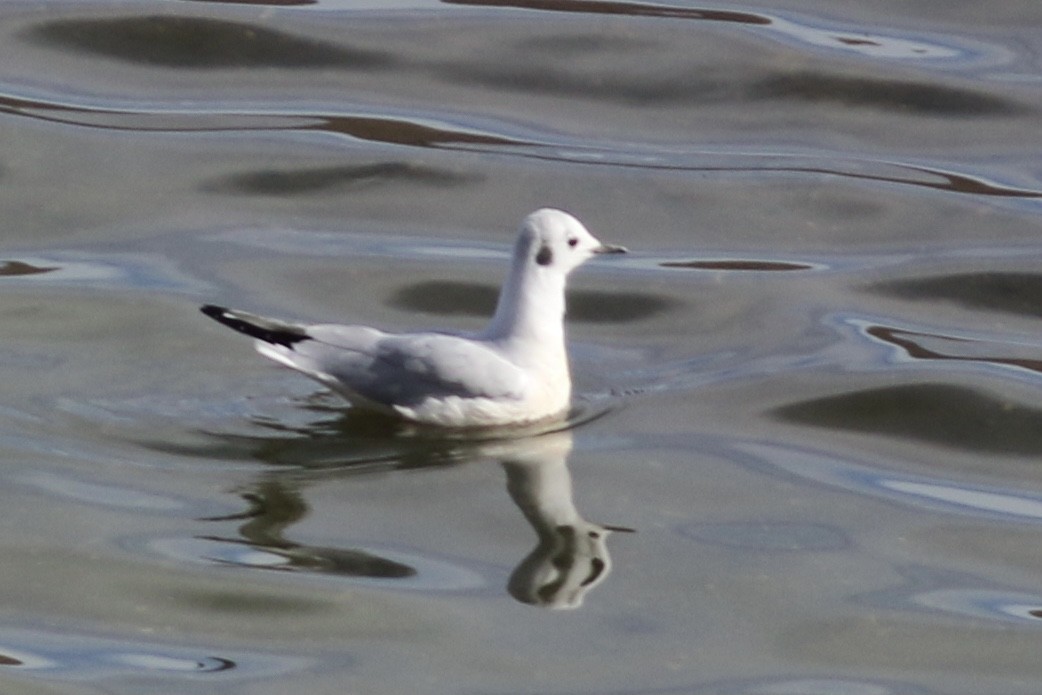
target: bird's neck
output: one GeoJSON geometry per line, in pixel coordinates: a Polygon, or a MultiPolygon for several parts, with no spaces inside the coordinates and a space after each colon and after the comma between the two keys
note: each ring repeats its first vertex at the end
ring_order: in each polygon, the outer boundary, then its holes
{"type": "Polygon", "coordinates": [[[501,462],[507,474],[507,491],[540,538],[553,537],[555,530],[563,526],[573,526],[582,521],[573,501],[571,476],[564,458],[556,459],[552,457],[546,460],[526,460],[522,457],[518,459],[505,459],[501,462]]]}
{"type": "Polygon", "coordinates": [[[496,310],[487,330],[488,338],[496,341],[540,346],[544,350],[564,351],[565,275],[559,272],[525,272],[525,267],[515,264],[501,291],[496,310]]]}

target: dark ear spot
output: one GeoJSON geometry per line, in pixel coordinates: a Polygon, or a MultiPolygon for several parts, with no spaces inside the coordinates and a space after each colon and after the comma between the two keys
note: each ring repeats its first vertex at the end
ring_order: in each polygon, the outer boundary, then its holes
{"type": "Polygon", "coordinates": [[[545,245],[542,245],[537,253],[535,259],[538,265],[546,266],[552,263],[553,259],[553,253],[549,246],[545,245]]]}

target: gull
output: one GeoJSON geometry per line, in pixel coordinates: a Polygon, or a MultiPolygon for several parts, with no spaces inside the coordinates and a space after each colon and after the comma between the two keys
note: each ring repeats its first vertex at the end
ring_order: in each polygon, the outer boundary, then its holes
{"type": "Polygon", "coordinates": [[[572,214],[544,207],[523,219],[512,254],[511,265],[491,321],[482,332],[470,335],[439,332],[388,333],[368,326],[292,323],[213,305],[200,307],[204,314],[231,328],[254,338],[258,353],[313,378],[358,407],[424,425],[451,428],[497,427],[532,423],[564,416],[571,400],[571,384],[564,329],[566,279],[570,272],[595,255],[627,252],[624,247],[601,243],[572,214]]]}

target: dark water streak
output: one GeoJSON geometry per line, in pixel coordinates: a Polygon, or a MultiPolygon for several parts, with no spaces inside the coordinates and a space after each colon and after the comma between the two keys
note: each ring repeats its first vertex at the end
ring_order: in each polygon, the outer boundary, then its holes
{"type": "Polygon", "coordinates": [[[804,263],[746,259],[722,259],[718,260],[668,261],[659,263],[660,267],[669,268],[703,270],[770,272],[780,271],[784,272],[813,270],[816,266],[804,263]]]}
{"type": "Polygon", "coordinates": [[[963,347],[987,346],[988,344],[977,340],[906,330],[878,325],[873,325],[864,329],[866,334],[878,340],[904,350],[909,357],[920,360],[940,360],[985,363],[1021,368],[1034,372],[1042,372],[1042,359],[1016,358],[985,354],[981,355],[962,355],[944,352],[926,347],[922,342],[928,340],[940,341],[963,347]]]}
{"type": "Polygon", "coordinates": [[[410,162],[384,161],[365,165],[349,165],[288,170],[270,169],[235,174],[205,183],[203,189],[218,193],[240,193],[254,195],[278,195],[282,196],[314,193],[333,188],[360,188],[382,180],[392,179],[431,186],[449,188],[462,186],[482,180],[481,176],[473,174],[467,175],[410,162]]]}
{"type": "Polygon", "coordinates": [[[677,18],[727,22],[758,25],[768,25],[772,23],[770,18],[752,13],[722,10],[689,8],[643,3],[619,2],[603,0],[440,0],[445,4],[490,7],[503,7],[554,12],[618,15],[640,17],[677,18]]]}
{"type": "Polygon", "coordinates": [[[5,277],[21,276],[43,274],[59,270],[58,266],[42,267],[37,266],[21,261],[14,260],[0,262],[0,277],[5,277]]]}

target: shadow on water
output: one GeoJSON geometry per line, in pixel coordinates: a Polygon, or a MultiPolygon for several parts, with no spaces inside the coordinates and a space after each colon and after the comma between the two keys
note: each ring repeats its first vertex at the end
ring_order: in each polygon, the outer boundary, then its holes
{"type": "Polygon", "coordinates": [[[1042,275],[1031,273],[1005,272],[968,272],[932,277],[904,279],[879,283],[868,287],[870,291],[909,300],[939,300],[948,301],[968,308],[1017,314],[1033,317],[1042,316],[1042,304],[1037,300],[1042,294],[1042,275]]]}
{"type": "Polygon", "coordinates": [[[910,82],[807,72],[775,75],[751,84],[745,92],[745,98],[752,100],[794,100],[812,102],[834,102],[849,106],[868,107],[892,111],[934,115],[975,117],[1003,115],[1016,115],[1035,111],[1025,105],[985,93],[928,82],[910,82]]]}
{"type": "Polygon", "coordinates": [[[774,417],[791,423],[919,441],[976,453],[1033,456],[1042,455],[1042,410],[993,396],[975,389],[950,384],[922,383],[870,389],[800,402],[773,410],[774,417]]]}
{"type": "Polygon", "coordinates": [[[461,65],[449,64],[433,67],[434,72],[447,81],[479,85],[502,91],[513,91],[581,97],[642,106],[693,104],[702,107],[729,103],[746,104],[765,101],[804,104],[833,103],[849,108],[866,108],[900,114],[954,117],[1008,117],[1034,113],[1036,109],[1017,101],[980,91],[934,83],[840,75],[826,72],[780,73],[746,83],[730,75],[706,74],[697,64],[677,73],[637,80],[614,76],[592,78],[587,74],[532,62],[511,62],[461,65]]]}
{"type": "Polygon", "coordinates": [[[338,191],[368,189],[376,186],[393,183],[419,185],[442,188],[454,187],[481,181],[484,177],[400,161],[390,161],[361,165],[350,165],[290,170],[270,169],[236,174],[211,181],[200,187],[205,191],[219,193],[231,193],[255,195],[292,195],[307,194],[331,190],[338,191]]]}
{"type": "MultiPolygon", "coordinates": [[[[983,92],[932,82],[903,81],[811,72],[777,74],[743,85],[730,74],[714,78],[696,65],[681,79],[639,80],[589,79],[539,65],[527,65],[523,62],[499,67],[488,65],[454,66],[444,74],[482,83],[494,88],[582,95],[645,105],[657,102],[695,102],[702,104],[725,101],[779,100],[839,103],[849,107],[864,107],[917,114],[972,117],[1017,115],[1036,111],[1031,106],[983,92]]],[[[485,7],[511,8],[590,15],[682,19],[733,24],[753,28],[764,28],[782,38],[861,53],[890,55],[905,53],[909,57],[952,57],[965,52],[965,48],[929,44],[893,37],[799,23],[779,17],[740,11],[678,7],[673,5],[601,0],[442,0],[444,4],[485,7]]],[[[621,41],[608,44],[585,43],[587,50],[617,51],[644,47],[621,41]]],[[[564,37],[555,42],[568,51],[575,50],[564,37]]],[[[539,50],[536,55],[545,55],[547,51],[539,50]]]]}
{"type": "MultiPolygon", "coordinates": [[[[571,475],[566,462],[573,446],[571,429],[538,432],[510,439],[483,439],[477,434],[444,440],[428,434],[418,437],[400,435],[394,424],[364,416],[360,419],[347,417],[340,424],[343,437],[362,428],[370,441],[381,440],[388,453],[371,461],[358,460],[337,466],[305,464],[262,474],[240,494],[250,507],[243,513],[206,519],[211,522],[243,521],[236,538],[210,534],[197,539],[251,549],[248,555],[224,554],[225,558],[215,561],[261,569],[304,572],[385,580],[417,579],[422,585],[422,568],[368,550],[317,546],[289,541],[283,536],[287,529],[307,516],[306,488],[320,480],[390,468],[425,468],[487,460],[497,460],[504,468],[508,493],[538,536],[537,544],[519,563],[508,579],[508,592],[520,602],[556,609],[579,607],[588,593],[606,579],[612,567],[606,539],[614,531],[632,531],[626,528],[596,524],[581,517],[573,502],[571,475]]],[[[260,458],[267,461],[276,451],[268,444],[262,444],[260,458]]],[[[296,445],[307,447],[307,442],[296,441],[296,445]]],[[[287,457],[279,456],[279,462],[285,464],[287,457]]]]}
{"type": "Polygon", "coordinates": [[[394,61],[391,54],[350,48],[302,38],[256,25],[208,18],[165,16],[147,16],[122,18],[57,20],[39,25],[24,33],[29,40],[55,47],[145,65],[197,69],[268,67],[292,68],[345,67],[374,70],[391,67],[394,61]]]}
{"type": "MultiPolygon", "coordinates": [[[[488,317],[494,312],[500,290],[498,286],[459,281],[424,281],[403,287],[392,295],[388,303],[395,308],[408,311],[419,311],[444,315],[458,315],[488,317]]],[[[643,293],[582,290],[570,290],[567,300],[568,320],[595,323],[615,323],[636,321],[665,313],[677,307],[680,301],[668,297],[643,293]]]]}

